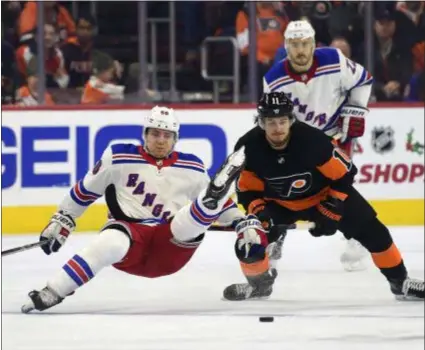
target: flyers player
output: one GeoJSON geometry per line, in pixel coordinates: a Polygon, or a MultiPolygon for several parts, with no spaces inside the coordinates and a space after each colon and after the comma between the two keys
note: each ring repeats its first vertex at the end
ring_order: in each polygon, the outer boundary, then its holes
{"type": "MultiPolygon", "coordinates": [[[[287,51],[287,58],[273,65],[264,77],[264,92],[282,91],[294,102],[294,114],[298,120],[321,130],[330,136],[339,136],[339,145],[348,155],[352,155],[352,140],[363,135],[365,127],[365,118],[368,113],[367,105],[370,97],[373,78],[367,70],[359,64],[345,57],[339,49],[333,48],[315,48],[315,32],[308,21],[291,21],[286,29],[285,34],[285,47],[287,51]]],[[[355,240],[348,240],[345,252],[341,256],[341,261],[345,269],[349,271],[363,269],[364,265],[362,259],[367,252],[359,246],[355,240]]]]}
{"type": "Polygon", "coordinates": [[[389,282],[391,291],[400,299],[424,299],[424,283],[409,278],[402,257],[387,228],[378,219],[375,211],[353,186],[353,178],[358,170],[349,158],[336,146],[334,141],[319,130],[296,120],[293,111],[293,103],[281,92],[264,93],[258,105],[258,126],[252,129],[240,139],[235,148],[245,147],[246,165],[237,182],[237,192],[238,202],[246,208],[249,214],[254,214],[271,228],[268,233],[269,246],[253,242],[249,237],[239,236],[235,249],[248,283],[231,285],[224,290],[224,298],[230,300],[243,300],[253,298],[270,296],[277,273],[273,265],[275,242],[280,238],[275,225],[282,224],[292,224],[299,220],[315,222],[315,227],[309,230],[314,237],[329,236],[340,230],[346,238],[354,238],[368,250],[376,266],[389,282]]]}
{"type": "Polygon", "coordinates": [[[223,224],[235,224],[237,232],[254,238],[263,232],[256,230],[262,224],[254,218],[246,218],[230,198],[229,187],[242,168],[245,156],[242,148],[230,156],[211,182],[201,160],[193,155],[172,151],[178,138],[179,126],[173,110],[165,107],[154,107],[146,119],[143,136],[145,145],[117,144],[108,148],[93,170],[73,187],[41,234],[40,240],[51,240],[41,248],[48,255],[59,250],[75,227],[75,220],[98,198],[104,195],[112,218],[106,224],[90,244],[71,258],[56,275],[49,279],[44,290],[31,292],[21,312],[27,313],[35,309],[41,311],[60,303],[63,299],[88,282],[104,268],[112,265],[120,271],[143,277],[154,278],[172,274],[180,270],[191,258],[202,241],[206,231],[213,222],[217,221],[223,224]]]}

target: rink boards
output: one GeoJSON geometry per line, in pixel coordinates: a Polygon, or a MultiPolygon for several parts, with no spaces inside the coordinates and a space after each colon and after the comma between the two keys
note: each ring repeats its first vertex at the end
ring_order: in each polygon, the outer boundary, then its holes
{"type": "MultiPolygon", "coordinates": [[[[99,158],[105,148],[112,143],[123,142],[141,143],[142,121],[149,109],[122,107],[109,107],[105,109],[72,109],[26,110],[10,109],[2,112],[2,233],[38,232],[45,224],[71,186],[89,170],[99,158]]],[[[373,205],[384,222],[391,225],[424,225],[424,111],[422,105],[405,108],[387,106],[378,108],[372,107],[366,123],[366,132],[355,148],[354,160],[359,170],[355,186],[373,205]]],[[[254,109],[248,106],[237,107],[229,105],[213,108],[195,107],[176,107],[181,124],[180,140],[177,147],[178,151],[194,153],[203,160],[210,173],[214,173],[231,150],[239,137],[253,126],[254,109]]],[[[82,231],[96,230],[104,223],[106,215],[106,205],[101,199],[78,220],[78,229],[82,231]]]]}

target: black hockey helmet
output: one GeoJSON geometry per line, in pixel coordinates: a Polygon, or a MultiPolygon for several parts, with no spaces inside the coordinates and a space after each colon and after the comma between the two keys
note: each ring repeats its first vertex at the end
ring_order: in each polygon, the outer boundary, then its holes
{"type": "Polygon", "coordinates": [[[260,99],[257,105],[257,111],[258,115],[257,120],[260,127],[264,128],[264,118],[273,118],[286,116],[293,120],[295,119],[295,115],[293,113],[294,106],[291,100],[282,92],[271,92],[269,93],[264,93],[260,99]]]}
{"type": "Polygon", "coordinates": [[[269,117],[279,117],[286,116],[293,117],[293,112],[294,106],[291,100],[282,92],[271,92],[269,93],[264,93],[260,99],[257,105],[257,111],[259,116],[264,118],[269,117]]]}

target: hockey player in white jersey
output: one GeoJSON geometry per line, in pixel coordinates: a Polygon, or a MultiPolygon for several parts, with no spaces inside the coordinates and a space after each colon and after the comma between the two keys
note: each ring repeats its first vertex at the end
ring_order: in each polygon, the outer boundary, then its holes
{"type": "Polygon", "coordinates": [[[192,154],[184,154],[173,150],[178,137],[179,125],[172,109],[161,107],[154,107],[147,119],[144,130],[144,146],[129,144],[116,144],[107,149],[100,160],[90,172],[70,190],[40,236],[40,240],[48,240],[41,248],[48,255],[59,250],[75,228],[75,220],[96,200],[104,194],[111,218],[89,245],[72,257],[55,276],[48,280],[45,288],[40,291],[30,291],[28,301],[22,306],[22,312],[27,313],[35,309],[41,311],[60,303],[63,299],[88,282],[104,268],[112,265],[121,271],[143,277],[154,278],[176,273],[189,261],[201,242],[209,226],[216,220],[223,224],[234,224],[236,232],[254,237],[264,235],[259,221],[254,217],[245,217],[230,198],[230,185],[243,167],[245,157],[243,150],[232,153],[211,182],[201,160],[192,154]]]}
{"type": "MultiPolygon", "coordinates": [[[[369,112],[367,107],[370,96],[373,79],[369,72],[359,64],[345,57],[339,49],[333,48],[315,48],[315,32],[309,21],[291,21],[285,32],[285,45],[288,55],[284,60],[273,65],[263,78],[264,92],[284,92],[293,102],[295,106],[294,113],[298,120],[322,130],[331,137],[338,137],[339,145],[348,155],[352,156],[352,140],[363,135],[365,127],[365,118],[369,112]]],[[[349,271],[364,269],[363,259],[368,255],[366,251],[356,240],[348,239],[345,251],[341,254],[341,261],[345,269],[349,271]]]]}

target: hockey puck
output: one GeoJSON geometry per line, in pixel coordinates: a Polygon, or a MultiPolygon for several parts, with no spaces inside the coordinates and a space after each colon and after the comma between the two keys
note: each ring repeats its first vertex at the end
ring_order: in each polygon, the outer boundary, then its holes
{"type": "Polygon", "coordinates": [[[262,322],[274,322],[274,317],[259,317],[259,321],[262,322]]]}

